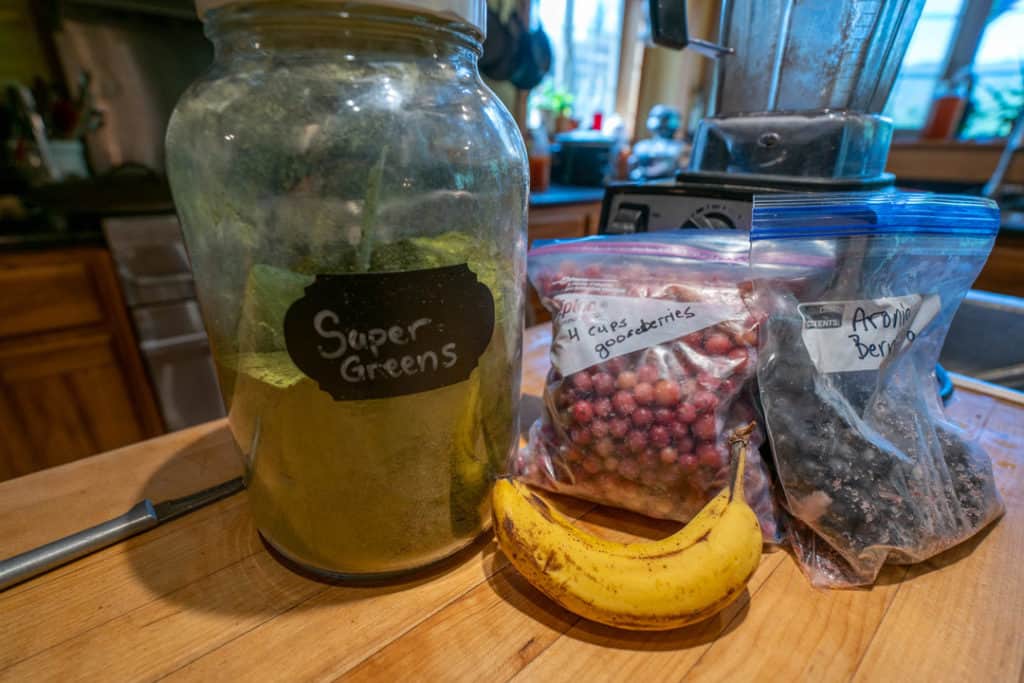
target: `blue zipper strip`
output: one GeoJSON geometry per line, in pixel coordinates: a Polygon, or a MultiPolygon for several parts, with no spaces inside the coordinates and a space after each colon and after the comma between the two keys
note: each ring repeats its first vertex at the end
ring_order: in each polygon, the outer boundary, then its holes
{"type": "Polygon", "coordinates": [[[840,193],[785,195],[763,195],[755,197],[752,219],[751,240],[803,238],[808,239],[853,236],[907,234],[963,236],[992,236],[998,231],[1000,223],[999,207],[992,200],[980,197],[923,193],[906,193],[891,191],[871,194],[857,193],[840,193]]]}

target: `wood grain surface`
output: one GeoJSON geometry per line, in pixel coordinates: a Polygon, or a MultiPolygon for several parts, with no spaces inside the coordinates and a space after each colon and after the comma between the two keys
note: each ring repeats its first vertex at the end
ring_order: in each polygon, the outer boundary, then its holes
{"type": "MultiPolygon", "coordinates": [[[[512,569],[488,535],[440,566],[400,582],[367,585],[322,583],[292,572],[266,551],[253,526],[244,492],[0,594],[0,681],[93,680],[341,680],[600,681],[607,680],[1020,681],[1024,675],[1024,574],[1019,567],[1024,539],[1024,407],[960,389],[948,412],[981,441],[991,456],[1008,512],[998,524],[967,543],[918,566],[887,568],[871,590],[822,591],[811,588],[788,553],[767,552],[743,597],[716,617],[688,628],[659,633],[626,633],[581,620],[541,596],[512,569]]],[[[216,422],[0,484],[0,556],[5,556],[119,514],[140,498],[164,499],[200,489],[240,473],[240,461],[224,423],[216,422]]],[[[678,526],[559,497],[555,502],[583,525],[615,538],[660,538],[678,526]]],[[[539,395],[547,365],[548,330],[534,327],[525,340],[524,392],[539,395]]]]}

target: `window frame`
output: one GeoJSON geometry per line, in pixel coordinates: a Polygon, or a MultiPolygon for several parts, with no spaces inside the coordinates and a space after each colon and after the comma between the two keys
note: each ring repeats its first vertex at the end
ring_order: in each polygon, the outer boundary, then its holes
{"type": "MultiPolygon", "coordinates": [[[[953,36],[946,54],[945,65],[940,71],[936,86],[955,77],[963,69],[972,67],[975,58],[995,0],[965,0],[965,4],[955,25],[953,36]]],[[[893,136],[894,141],[908,141],[917,139],[924,126],[915,128],[895,128],[893,136]]],[[[1006,138],[991,138],[995,140],[1002,140],[1006,138]]],[[[934,89],[931,97],[934,101],[934,89]]]]}

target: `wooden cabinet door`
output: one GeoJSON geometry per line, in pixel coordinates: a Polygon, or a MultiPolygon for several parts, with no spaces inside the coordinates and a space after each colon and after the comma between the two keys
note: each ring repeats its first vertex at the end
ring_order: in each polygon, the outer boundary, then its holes
{"type": "Polygon", "coordinates": [[[132,402],[127,380],[119,364],[112,335],[103,329],[91,331],[76,331],[39,336],[30,344],[5,342],[0,345],[0,480],[15,477],[138,441],[147,436],[142,417],[132,402]]]}

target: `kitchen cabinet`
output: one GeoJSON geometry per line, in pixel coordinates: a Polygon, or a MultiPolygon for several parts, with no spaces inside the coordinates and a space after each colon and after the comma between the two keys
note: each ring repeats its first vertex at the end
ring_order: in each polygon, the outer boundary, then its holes
{"type": "MultiPolygon", "coordinates": [[[[597,202],[545,205],[531,204],[528,215],[528,239],[530,247],[537,239],[577,238],[596,234],[600,217],[601,203],[597,202]]],[[[550,316],[543,308],[537,295],[532,286],[528,286],[527,325],[532,325],[544,321],[550,320],[550,316]]]]}
{"type": "Polygon", "coordinates": [[[1000,231],[993,249],[982,271],[973,286],[977,289],[1020,297],[1024,297],[1024,230],[1005,228],[1000,231]]]}
{"type": "Polygon", "coordinates": [[[127,316],[109,255],[103,247],[0,253],[0,289],[4,292],[0,305],[0,481],[132,443],[161,433],[163,428],[127,316]]]}

